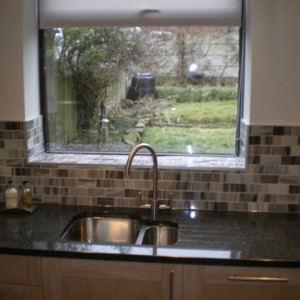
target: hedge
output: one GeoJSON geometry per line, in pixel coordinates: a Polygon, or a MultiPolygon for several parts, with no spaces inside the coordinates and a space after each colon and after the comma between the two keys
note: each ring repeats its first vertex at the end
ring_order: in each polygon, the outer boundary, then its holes
{"type": "Polygon", "coordinates": [[[157,87],[158,98],[165,99],[174,99],[178,102],[198,102],[214,100],[222,100],[220,101],[228,100],[232,100],[237,99],[237,86],[211,86],[193,87],[193,86],[185,88],[168,86],[164,86],[162,87],[157,87]]]}

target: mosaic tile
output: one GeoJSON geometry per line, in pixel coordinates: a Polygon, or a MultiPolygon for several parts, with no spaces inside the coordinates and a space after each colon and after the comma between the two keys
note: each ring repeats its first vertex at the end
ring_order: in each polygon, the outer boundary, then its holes
{"type": "Polygon", "coordinates": [[[273,127],[271,126],[250,126],[249,131],[249,136],[265,136],[263,135],[272,136],[273,134],[273,127]]]}
{"type": "Polygon", "coordinates": [[[289,153],[293,156],[298,156],[299,158],[300,154],[300,147],[298,146],[292,146],[291,149],[291,153],[289,153]]]}
{"type": "MultiPolygon", "coordinates": [[[[166,201],[172,191],[175,209],[196,209],[271,212],[300,212],[300,126],[248,126],[242,123],[241,128],[240,157],[227,156],[210,156],[181,157],[159,158],[158,191],[159,199],[166,201]],[[243,157],[247,152],[247,160],[243,157]]],[[[152,159],[147,156],[136,157],[129,179],[124,177],[124,169],[127,158],[126,154],[116,156],[73,154],[55,154],[44,153],[43,142],[42,117],[26,122],[12,122],[0,121],[0,190],[4,191],[7,181],[13,179],[19,186],[24,178],[33,183],[34,199],[37,203],[49,203],[67,205],[101,205],[101,202],[108,202],[109,205],[134,207],[138,205],[138,195],[141,190],[143,201],[150,201],[152,194],[152,159]]]]}
{"type": "Polygon", "coordinates": [[[292,127],[288,126],[274,126],[273,131],[273,135],[291,135],[292,133],[292,127]]]}
{"type": "Polygon", "coordinates": [[[289,204],[288,207],[288,212],[290,212],[299,213],[300,211],[300,205],[289,204]]]}
{"type": "Polygon", "coordinates": [[[262,184],[265,183],[278,183],[279,179],[279,176],[277,175],[261,175],[260,177],[260,181],[262,184]]]}
{"type": "Polygon", "coordinates": [[[23,130],[24,128],[24,123],[22,122],[17,122],[13,121],[11,122],[4,122],[4,124],[3,129],[6,130],[12,130],[14,131],[19,130],[23,130]]]}
{"type": "Polygon", "coordinates": [[[300,185],[290,185],[289,188],[289,193],[292,194],[300,194],[300,185]]]}

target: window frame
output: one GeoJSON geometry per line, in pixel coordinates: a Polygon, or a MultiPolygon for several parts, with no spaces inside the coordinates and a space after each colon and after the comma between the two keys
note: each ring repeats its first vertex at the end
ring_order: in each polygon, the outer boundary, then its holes
{"type": "MultiPolygon", "coordinates": [[[[217,154],[209,153],[205,154],[199,153],[194,154],[184,153],[171,153],[163,152],[165,153],[158,152],[157,155],[164,157],[232,157],[239,157],[241,153],[241,148],[240,143],[242,138],[241,135],[241,121],[243,117],[244,80],[245,72],[245,29],[246,25],[245,18],[245,0],[242,0],[242,9],[241,24],[239,32],[239,71],[238,86],[237,109],[236,137],[235,148],[235,154],[217,154]]],[[[94,155],[117,156],[128,155],[129,151],[112,152],[108,151],[86,151],[64,150],[54,150],[49,148],[49,130],[47,118],[43,117],[44,143],[45,151],[46,153],[69,154],[81,154],[94,155]]],[[[42,117],[47,115],[46,93],[45,74],[44,70],[45,66],[44,51],[44,29],[39,29],[39,51],[40,93],[40,104],[42,117]]]]}

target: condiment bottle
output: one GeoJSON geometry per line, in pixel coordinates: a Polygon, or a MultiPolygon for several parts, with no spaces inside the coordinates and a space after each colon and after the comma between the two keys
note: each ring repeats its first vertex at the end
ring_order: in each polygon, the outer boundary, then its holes
{"type": "Polygon", "coordinates": [[[22,186],[20,192],[20,207],[23,208],[27,209],[31,208],[32,204],[32,196],[30,188],[27,181],[23,181],[22,184],[22,186]]]}
{"type": "Polygon", "coordinates": [[[18,192],[14,185],[12,181],[9,181],[8,184],[7,188],[5,190],[5,207],[8,208],[13,208],[18,207],[18,192]]]}

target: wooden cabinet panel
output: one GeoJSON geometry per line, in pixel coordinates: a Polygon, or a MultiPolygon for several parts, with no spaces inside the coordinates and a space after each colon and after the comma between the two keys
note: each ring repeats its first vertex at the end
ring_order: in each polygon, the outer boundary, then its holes
{"type": "Polygon", "coordinates": [[[24,295],[23,296],[21,299],[28,300],[43,300],[43,292],[42,287],[35,287],[27,286],[23,286],[24,291],[24,295]]]}
{"type": "Polygon", "coordinates": [[[182,277],[181,266],[175,265],[167,265],[147,263],[124,262],[108,261],[99,261],[68,259],[48,258],[43,258],[42,261],[44,296],[44,300],[69,300],[84,299],[95,300],[99,299],[114,300],[123,299],[138,300],[143,299],[148,300],[170,299],[172,295],[174,300],[181,300],[181,285],[182,277]]]}
{"type": "Polygon", "coordinates": [[[0,258],[0,299],[7,300],[23,299],[28,300],[72,300],[83,299],[96,300],[100,299],[113,300],[141,300],[217,300],[300,300],[300,269],[210,266],[170,264],[109,261],[55,258],[44,258],[2,254],[0,258]]]}
{"type": "Polygon", "coordinates": [[[300,269],[272,268],[246,267],[238,267],[206,266],[205,269],[205,284],[221,284],[232,285],[243,284],[247,281],[247,284],[258,285],[265,285],[266,283],[271,286],[300,286],[300,269]],[[246,278],[258,279],[256,280],[229,280],[229,277],[240,277],[240,279],[246,278]],[[268,283],[267,280],[258,280],[261,279],[265,279],[267,278],[276,280],[275,282],[271,280],[268,283]],[[285,279],[285,278],[289,280],[277,281],[278,279],[285,279]]]}
{"type": "Polygon", "coordinates": [[[42,288],[40,287],[24,286],[20,285],[4,284],[0,284],[0,299],[3,300],[21,300],[19,299],[26,300],[39,300],[43,299],[42,290],[42,288]]]}
{"type": "Polygon", "coordinates": [[[259,300],[273,300],[278,299],[278,288],[274,287],[256,286],[249,286],[245,285],[209,285],[205,286],[204,297],[205,300],[216,300],[214,299],[223,300],[254,300],[252,299],[259,300]]]}
{"type": "Polygon", "coordinates": [[[66,300],[87,299],[93,300],[100,299],[136,299],[155,300],[160,299],[161,289],[159,282],[155,282],[141,281],[137,282],[123,279],[123,280],[85,278],[75,277],[72,276],[68,277],[63,277],[62,284],[62,299],[66,300]]]}
{"type": "Polygon", "coordinates": [[[127,280],[140,281],[152,281],[157,282],[161,281],[161,264],[152,264],[131,262],[111,261],[96,261],[80,259],[58,259],[58,261],[55,259],[53,260],[60,265],[61,276],[78,276],[81,278],[88,278],[111,279],[116,279],[120,280],[126,278],[127,280]]]}
{"type": "Polygon", "coordinates": [[[206,266],[146,263],[84,260],[49,258],[43,258],[42,261],[44,294],[45,300],[74,300],[86,298],[92,300],[104,299],[109,300],[125,299],[136,300],[142,299],[147,300],[165,300],[169,299],[176,300],[254,300],[296,300],[300,299],[300,270],[294,269],[256,268],[206,266]],[[271,279],[270,283],[264,279],[271,279]]]}
{"type": "Polygon", "coordinates": [[[300,287],[294,287],[270,286],[266,286],[261,285],[257,286],[244,284],[245,285],[209,285],[205,287],[205,293],[204,300],[214,300],[216,299],[221,300],[277,300],[296,300],[300,299],[300,287]]]}
{"type": "MultiPolygon", "coordinates": [[[[292,300],[299,300],[300,298],[300,288],[299,286],[297,287],[284,287],[280,288],[278,299],[283,300],[287,299],[292,300]]],[[[300,273],[298,276],[300,277],[300,273]]]]}
{"type": "Polygon", "coordinates": [[[0,255],[0,283],[12,283],[17,284],[32,285],[41,286],[41,281],[40,257],[36,257],[13,255],[6,255],[2,254],[4,255],[0,255]]]}
{"type": "Polygon", "coordinates": [[[293,300],[300,299],[300,269],[269,268],[243,267],[209,266],[205,266],[183,265],[183,299],[190,300],[268,300],[293,300]]]}
{"type": "Polygon", "coordinates": [[[203,300],[204,284],[204,268],[200,266],[186,265],[185,265],[183,269],[183,300],[203,300]]]}
{"type": "Polygon", "coordinates": [[[221,300],[281,300],[299,299],[300,291],[300,271],[291,269],[260,268],[226,267],[205,267],[204,288],[204,300],[212,300],[216,299],[221,300]]]}
{"type": "Polygon", "coordinates": [[[27,300],[42,300],[43,298],[42,289],[41,284],[42,286],[41,271],[40,258],[36,257],[13,255],[0,255],[0,300],[21,300],[19,299],[27,300]]]}

